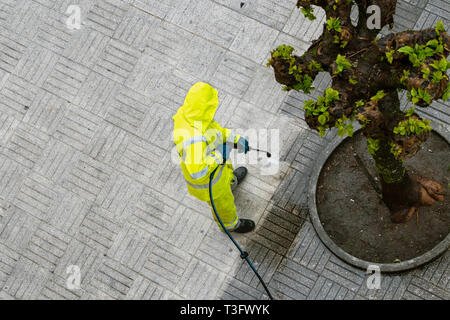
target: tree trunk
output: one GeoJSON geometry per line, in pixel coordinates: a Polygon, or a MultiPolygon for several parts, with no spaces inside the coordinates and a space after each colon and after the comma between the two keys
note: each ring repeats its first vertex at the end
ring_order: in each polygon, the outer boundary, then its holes
{"type": "Polygon", "coordinates": [[[373,156],[377,173],[381,181],[382,192],[383,200],[391,212],[391,221],[395,223],[403,223],[409,221],[418,210],[418,208],[425,205],[428,206],[432,204],[436,201],[443,201],[443,197],[444,191],[441,185],[434,181],[420,176],[411,176],[407,171],[404,165],[403,161],[396,159],[394,155],[390,152],[390,147],[387,141],[381,141],[378,149],[373,156]]]}

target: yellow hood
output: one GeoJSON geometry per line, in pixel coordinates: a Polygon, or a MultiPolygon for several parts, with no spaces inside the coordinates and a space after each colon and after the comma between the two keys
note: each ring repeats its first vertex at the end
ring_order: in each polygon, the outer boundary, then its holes
{"type": "Polygon", "coordinates": [[[216,111],[219,104],[218,95],[217,91],[213,87],[205,83],[199,82],[192,86],[186,96],[184,104],[173,118],[176,122],[178,117],[183,117],[190,125],[194,127],[195,120],[196,121],[202,122],[202,131],[206,130],[208,126],[213,120],[216,111]]]}

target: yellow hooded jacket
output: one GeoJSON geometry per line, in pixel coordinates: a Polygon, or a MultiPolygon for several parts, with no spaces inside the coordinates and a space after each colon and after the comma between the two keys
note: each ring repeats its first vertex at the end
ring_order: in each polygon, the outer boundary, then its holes
{"type": "MultiPolygon", "coordinates": [[[[189,91],[182,106],[173,118],[174,122],[173,138],[176,145],[184,177],[187,183],[187,187],[190,194],[203,201],[209,201],[209,182],[210,176],[216,167],[223,163],[222,153],[215,150],[220,146],[224,143],[237,143],[240,135],[234,135],[230,129],[223,128],[213,119],[219,103],[217,91],[207,83],[197,82],[189,91]]],[[[233,168],[230,162],[226,162],[228,163],[217,170],[214,177],[212,190],[214,199],[219,198],[230,186],[233,168]]]]}

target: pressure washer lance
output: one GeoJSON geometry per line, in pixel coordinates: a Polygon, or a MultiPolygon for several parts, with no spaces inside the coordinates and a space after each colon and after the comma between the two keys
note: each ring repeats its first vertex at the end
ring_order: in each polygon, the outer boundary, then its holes
{"type": "MultiPolygon", "coordinates": [[[[226,228],[219,216],[215,207],[212,194],[212,183],[214,175],[220,166],[219,164],[213,171],[210,176],[209,187],[209,194],[211,203],[214,213],[222,228],[230,239],[234,244],[240,252],[241,259],[245,259],[261,283],[268,295],[271,300],[275,300],[274,299],[262,278],[257,271],[250,260],[247,252],[242,249],[236,241],[231,234],[226,228]]],[[[271,158],[271,154],[269,152],[263,151],[256,149],[252,149],[263,152],[266,152],[267,156],[271,158]]],[[[225,166],[225,163],[220,164],[225,166]]]]}
{"type": "Polygon", "coordinates": [[[255,148],[249,148],[249,151],[255,151],[259,152],[266,153],[266,155],[269,159],[271,157],[271,153],[267,151],[262,150],[255,148]]]}

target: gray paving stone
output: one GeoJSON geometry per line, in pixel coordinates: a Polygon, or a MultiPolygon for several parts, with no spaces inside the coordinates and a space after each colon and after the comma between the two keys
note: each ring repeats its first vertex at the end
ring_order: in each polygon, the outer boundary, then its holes
{"type": "Polygon", "coordinates": [[[129,204],[136,202],[143,190],[143,185],[136,183],[129,178],[119,173],[113,173],[105,185],[97,196],[95,201],[98,205],[112,213],[117,221],[123,221],[126,219],[126,215],[125,211],[129,204]]]}
{"type": "MultiPolygon", "coordinates": [[[[99,32],[95,30],[88,29],[83,32],[76,33],[72,31],[73,33],[69,43],[65,45],[62,55],[70,60],[87,67],[91,69],[93,68],[99,58],[100,54],[104,51],[110,39],[106,36],[99,32]]],[[[84,83],[87,81],[83,81],[83,85],[84,83]]]]}
{"type": "MultiPolygon", "coordinates": [[[[277,251],[274,251],[262,245],[258,242],[251,240],[246,245],[246,249],[249,253],[249,256],[253,264],[265,282],[270,280],[277,269],[282,257],[277,251]]],[[[236,271],[235,278],[254,288],[261,290],[263,290],[263,288],[256,276],[244,261],[238,261],[235,263],[239,266],[236,271]]]]}
{"type": "Polygon", "coordinates": [[[13,17],[14,17],[15,1],[13,0],[5,0],[1,2],[0,7],[0,24],[4,25],[8,25],[13,17]]]}
{"type": "Polygon", "coordinates": [[[14,116],[17,120],[22,120],[27,110],[33,101],[37,93],[37,88],[29,83],[18,77],[14,76],[9,76],[6,82],[3,87],[0,91],[0,103],[1,101],[0,109],[2,113],[8,114],[14,116]]]}
{"type": "Polygon", "coordinates": [[[28,45],[29,45],[28,41],[24,40],[20,37],[6,29],[1,26],[0,45],[0,69],[7,72],[11,73],[13,71],[25,52],[28,45]]]}
{"type": "Polygon", "coordinates": [[[125,81],[133,70],[141,54],[139,50],[128,46],[126,43],[112,39],[104,49],[93,70],[119,83],[124,83],[125,81]]]}
{"type": "Polygon", "coordinates": [[[264,62],[267,52],[271,50],[274,42],[278,35],[277,31],[260,23],[250,19],[247,19],[242,22],[240,30],[232,44],[230,50],[234,52],[238,52],[242,54],[246,57],[260,64],[264,62]]]}
{"type": "Polygon", "coordinates": [[[68,108],[68,104],[66,100],[44,90],[39,90],[35,98],[31,104],[23,119],[23,122],[27,123],[45,133],[52,135],[62,120],[68,108]]]}
{"type": "Polygon", "coordinates": [[[276,250],[276,252],[283,254],[288,250],[304,221],[299,217],[276,207],[272,207],[263,214],[260,223],[255,231],[254,239],[260,243],[267,246],[269,248],[276,250]]]}
{"type": "Polygon", "coordinates": [[[100,123],[100,118],[72,104],[68,109],[58,126],[53,136],[54,138],[67,144],[72,147],[81,151],[83,150],[93,137],[100,123]]]}
{"type": "Polygon", "coordinates": [[[24,167],[6,157],[7,156],[0,155],[0,176],[3,182],[0,189],[0,194],[4,200],[13,200],[24,181],[29,171],[24,167]]]}
{"type": "Polygon", "coordinates": [[[273,72],[265,66],[257,68],[255,75],[252,82],[249,86],[243,99],[263,110],[276,114],[281,105],[283,100],[285,99],[286,93],[280,90],[279,86],[274,84],[273,79],[273,72]]]}
{"type": "Polygon", "coordinates": [[[165,20],[170,21],[173,19],[174,14],[179,10],[185,9],[189,2],[189,0],[169,0],[162,2],[157,2],[150,0],[136,0],[132,1],[132,5],[142,10],[158,17],[165,20]]]}
{"type": "Polygon", "coordinates": [[[318,272],[322,272],[331,255],[324,245],[321,242],[310,223],[306,222],[301,229],[290,250],[288,256],[292,258],[293,260],[310,269],[318,272]]]}
{"type": "Polygon", "coordinates": [[[14,133],[15,130],[20,123],[17,119],[12,116],[5,113],[2,113],[0,120],[0,135],[1,139],[0,141],[0,145],[4,146],[10,138],[14,133]]]}
{"type": "Polygon", "coordinates": [[[426,266],[416,271],[416,275],[421,278],[441,288],[445,289],[449,287],[449,281],[450,277],[449,268],[450,268],[449,261],[450,256],[449,256],[448,251],[444,256],[439,259],[434,263],[426,266]]]}
{"type": "Polygon", "coordinates": [[[83,290],[69,290],[67,287],[67,280],[65,277],[61,277],[57,275],[52,275],[45,284],[38,297],[38,299],[43,300],[77,300],[82,299],[84,292],[83,290]]]}
{"type": "Polygon", "coordinates": [[[56,53],[61,54],[65,49],[68,45],[72,38],[73,32],[67,28],[65,21],[65,17],[63,13],[51,10],[49,10],[46,16],[42,17],[34,40],[39,43],[44,47],[56,53]]]}
{"type": "Polygon", "coordinates": [[[49,136],[33,127],[23,123],[16,128],[14,134],[10,138],[4,149],[3,153],[10,158],[24,166],[31,169],[36,163],[49,140],[49,136]]]}
{"type": "Polygon", "coordinates": [[[169,244],[171,244],[187,253],[194,254],[198,248],[203,239],[203,236],[208,229],[212,222],[211,219],[208,219],[190,209],[186,209],[177,213],[178,219],[171,227],[166,240],[169,244]]]}
{"type": "MultiPolygon", "coordinates": [[[[93,249],[87,245],[73,238],[64,254],[58,262],[54,272],[55,275],[66,280],[64,281],[66,282],[68,278],[67,269],[70,266],[77,266],[80,268],[81,284],[81,290],[85,291],[86,285],[89,282],[97,267],[100,256],[104,256],[100,252],[93,249]]],[[[64,284],[62,289],[69,289],[64,284]]],[[[78,294],[83,297],[83,292],[78,294]]]]}
{"type": "Polygon", "coordinates": [[[129,8],[124,1],[116,0],[102,0],[98,1],[95,1],[94,4],[89,11],[86,18],[86,25],[93,29],[98,31],[108,36],[113,36],[115,31],[124,17],[126,13],[129,8]]]}
{"type": "MultiPolygon", "coordinates": [[[[184,251],[173,246],[163,241],[159,240],[149,256],[141,272],[142,275],[151,281],[168,290],[174,290],[179,282],[185,271],[187,266],[192,259],[192,256],[184,251]]],[[[188,278],[185,278],[185,282],[187,282],[188,278]]]]}
{"type": "Polygon", "coordinates": [[[90,201],[94,201],[101,191],[105,186],[112,172],[112,168],[87,156],[83,155],[72,169],[65,180],[62,183],[63,187],[77,194],[83,198],[90,201]]]}
{"type": "Polygon", "coordinates": [[[153,283],[149,280],[141,276],[137,276],[130,289],[127,294],[126,299],[139,300],[166,300],[171,298],[171,292],[153,283]]]}
{"type": "Polygon", "coordinates": [[[143,228],[146,231],[158,237],[165,235],[166,236],[174,222],[178,217],[177,211],[178,205],[175,201],[151,189],[146,188],[137,203],[130,206],[127,213],[129,222],[137,227],[143,228]]]}
{"type": "Polygon", "coordinates": [[[108,102],[109,107],[105,120],[116,126],[131,133],[136,133],[143,120],[148,108],[148,100],[142,95],[134,91],[123,88],[113,95],[108,102]]]}
{"type": "Polygon", "coordinates": [[[311,21],[302,14],[300,10],[293,10],[286,24],[283,29],[284,32],[294,37],[302,39],[304,41],[309,42],[316,39],[320,36],[323,31],[323,24],[325,20],[325,11],[318,7],[314,7],[314,14],[317,18],[315,20],[311,21]]]}
{"type": "Polygon", "coordinates": [[[292,299],[304,299],[310,295],[312,290],[320,280],[317,273],[308,269],[289,259],[285,259],[281,264],[271,282],[272,287],[273,286],[284,295],[292,299]]]}
{"type": "Polygon", "coordinates": [[[32,299],[36,299],[50,275],[50,273],[44,269],[38,264],[26,258],[21,257],[3,286],[4,291],[15,298],[23,300],[32,299]]]}
{"type": "MultiPolygon", "coordinates": [[[[239,253],[231,242],[226,242],[227,239],[225,234],[219,232],[214,224],[206,233],[205,237],[195,254],[195,257],[213,267],[216,269],[225,273],[229,273],[233,268],[234,262],[239,255],[239,253]]],[[[206,231],[201,231],[199,232],[203,233],[206,231]]]]}
{"type": "Polygon", "coordinates": [[[23,254],[23,256],[36,263],[47,270],[54,271],[59,260],[65,253],[71,240],[71,237],[51,226],[47,224],[41,224],[31,238],[27,248],[23,254]]]}
{"type": "Polygon", "coordinates": [[[125,131],[118,128],[105,122],[100,123],[101,128],[97,130],[89,145],[86,145],[85,152],[93,158],[97,160],[114,166],[118,163],[120,157],[126,148],[130,139],[130,137],[125,131]]]}
{"type": "Polygon", "coordinates": [[[366,285],[365,280],[358,292],[359,295],[373,300],[377,299],[378,300],[400,300],[404,295],[409,284],[411,280],[411,276],[409,273],[401,276],[395,275],[391,275],[381,274],[381,280],[380,289],[373,289],[369,290],[366,285]]]}
{"type": "Polygon", "coordinates": [[[157,60],[175,67],[181,58],[185,49],[190,43],[194,36],[194,34],[181,28],[180,26],[174,25],[163,20],[162,21],[156,20],[151,24],[152,32],[148,33],[146,39],[144,52],[157,60]]]}
{"type": "Polygon", "coordinates": [[[414,277],[411,282],[407,289],[407,295],[413,295],[422,299],[431,300],[448,300],[450,296],[447,291],[435,286],[432,284],[422,279],[414,277]]]}
{"type": "Polygon", "coordinates": [[[136,8],[130,8],[127,12],[125,16],[116,30],[113,37],[135,48],[142,50],[146,45],[149,37],[154,31],[155,25],[160,21],[136,8]]]}
{"type": "Polygon", "coordinates": [[[261,110],[259,106],[245,102],[241,100],[235,111],[231,117],[229,123],[235,128],[243,128],[235,130],[241,130],[243,136],[249,136],[249,140],[251,138],[250,134],[256,130],[258,130],[265,128],[270,128],[271,124],[273,121],[273,114],[267,111],[261,110]],[[247,134],[244,128],[251,128],[247,134]],[[249,118],[249,114],[252,114],[253,116],[249,118]],[[252,126],[248,125],[252,124],[252,126]]]}
{"type": "Polygon", "coordinates": [[[70,102],[73,100],[76,95],[82,84],[85,80],[89,72],[87,68],[79,64],[75,63],[68,59],[60,58],[54,67],[51,73],[43,85],[43,88],[48,91],[52,92],[56,95],[70,102]]]}
{"type": "Polygon", "coordinates": [[[262,291],[256,289],[252,287],[233,277],[227,277],[224,282],[222,287],[219,292],[221,292],[217,295],[220,299],[227,300],[256,300],[261,299],[262,295],[262,291]]]}
{"type": "Polygon", "coordinates": [[[108,112],[108,108],[103,107],[112,103],[108,99],[113,95],[112,93],[116,91],[119,86],[112,80],[105,77],[95,72],[90,72],[81,87],[78,94],[75,98],[73,102],[74,104],[91,113],[98,116],[103,117],[108,112]]]}
{"type": "Polygon", "coordinates": [[[215,0],[215,2],[222,4],[240,13],[250,17],[271,27],[276,29],[281,30],[285,24],[294,8],[296,2],[292,0],[275,1],[271,0],[242,1],[230,0],[215,0]]]}
{"type": "Polygon", "coordinates": [[[88,212],[91,204],[79,197],[72,193],[64,193],[58,195],[49,213],[50,215],[47,221],[50,224],[67,235],[74,236],[78,231],[80,226],[88,212]]]}
{"type": "Polygon", "coordinates": [[[102,258],[102,262],[101,265],[95,273],[88,285],[87,291],[94,297],[98,299],[124,299],[132,286],[135,278],[135,273],[126,267],[112,259],[108,258],[102,258]]]}
{"type": "Polygon", "coordinates": [[[27,48],[22,59],[19,62],[14,72],[17,75],[30,83],[41,86],[47,78],[52,70],[56,64],[58,60],[58,55],[50,50],[43,47],[38,44],[32,43],[27,48]]]}
{"type": "Polygon", "coordinates": [[[81,242],[100,252],[106,253],[110,249],[114,242],[114,239],[118,234],[120,230],[120,224],[116,221],[114,221],[108,212],[98,207],[91,207],[90,210],[83,220],[77,233],[76,238],[81,242]]]}
{"type": "Polygon", "coordinates": [[[27,177],[13,202],[14,205],[31,215],[43,221],[48,221],[48,214],[53,203],[56,199],[61,189],[60,187],[56,187],[51,181],[37,174],[33,173],[27,177]]]}
{"type": "Polygon", "coordinates": [[[43,25],[46,21],[50,21],[52,19],[49,16],[50,9],[34,1],[17,1],[14,5],[13,14],[11,14],[7,27],[11,30],[25,38],[30,39],[36,39],[37,34],[39,31],[39,26],[43,25]]]}
{"type": "Polygon", "coordinates": [[[257,220],[261,217],[269,201],[266,201],[262,198],[258,196],[254,189],[253,190],[249,190],[244,191],[243,189],[239,194],[236,194],[235,198],[235,202],[238,211],[238,215],[247,218],[257,220]]]}
{"type": "Polygon", "coordinates": [[[58,140],[51,138],[34,167],[34,171],[59,184],[66,178],[69,173],[76,164],[81,155],[81,153],[74,148],[58,140]]]}
{"type": "Polygon", "coordinates": [[[193,299],[208,299],[217,295],[221,285],[225,278],[225,274],[215,269],[203,262],[194,258],[193,258],[187,267],[176,288],[175,291],[184,297],[190,296],[193,299]]]}
{"type": "Polygon", "coordinates": [[[1,262],[0,267],[1,265],[0,272],[0,287],[3,288],[3,286],[6,280],[11,274],[15,265],[20,257],[20,255],[6,246],[2,244],[0,246],[0,252],[1,262]]]}

